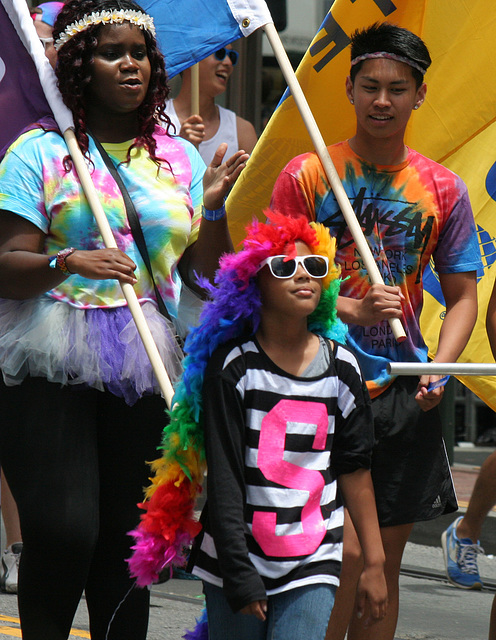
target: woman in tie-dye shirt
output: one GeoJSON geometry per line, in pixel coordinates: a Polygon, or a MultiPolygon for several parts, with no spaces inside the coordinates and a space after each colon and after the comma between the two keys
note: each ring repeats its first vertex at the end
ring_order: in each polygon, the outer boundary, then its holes
{"type": "Polygon", "coordinates": [[[222,147],[207,170],[195,148],[180,138],[172,138],[156,123],[165,118],[162,106],[169,93],[163,60],[155,42],[153,20],[129,0],[72,0],[63,6],[53,30],[58,56],[57,76],[63,99],[74,115],[75,131],[119,248],[105,249],[62,137],[54,124],[35,125],[12,145],[0,166],[0,349],[2,424],[0,439],[1,463],[19,508],[24,544],[19,579],[19,605],[24,639],[66,639],[81,595],[85,590],[93,639],[145,640],[148,615],[148,590],[132,590],[125,561],[130,554],[127,532],[138,523],[138,503],[149,472],[144,461],[154,459],[165,420],[165,405],[120,288],[121,282],[133,284],[170,377],[179,373],[181,355],[174,336],[189,321],[182,311],[184,298],[201,294],[195,275],[213,276],[220,254],[231,249],[223,204],[224,196],[248,158],[242,151],[222,164],[222,147]],[[157,285],[173,322],[158,312],[154,289],[132,235],[119,189],[98,154],[93,137],[102,143],[116,165],[139,216],[157,285]]]}

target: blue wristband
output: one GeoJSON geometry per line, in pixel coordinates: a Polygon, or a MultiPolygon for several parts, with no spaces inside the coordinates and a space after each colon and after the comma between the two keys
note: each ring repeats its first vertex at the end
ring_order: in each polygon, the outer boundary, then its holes
{"type": "Polygon", "coordinates": [[[207,209],[202,205],[201,213],[203,218],[209,221],[217,221],[225,217],[226,213],[225,204],[223,204],[221,208],[214,210],[207,209]]]}

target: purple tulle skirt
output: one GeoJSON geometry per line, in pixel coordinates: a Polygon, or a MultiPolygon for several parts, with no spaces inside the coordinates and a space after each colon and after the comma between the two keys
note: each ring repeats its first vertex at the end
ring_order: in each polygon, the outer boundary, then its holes
{"type": "MultiPolygon", "coordinates": [[[[52,382],[63,384],[83,384],[102,390],[108,390],[132,405],[143,395],[160,394],[160,389],[133,319],[127,306],[113,308],[79,309],[45,296],[28,300],[0,300],[0,367],[6,385],[20,384],[26,376],[41,376],[52,382]]],[[[172,383],[176,381],[181,371],[182,353],[175,339],[175,330],[171,322],[164,317],[152,302],[144,302],[142,307],[146,320],[172,383]]]]}

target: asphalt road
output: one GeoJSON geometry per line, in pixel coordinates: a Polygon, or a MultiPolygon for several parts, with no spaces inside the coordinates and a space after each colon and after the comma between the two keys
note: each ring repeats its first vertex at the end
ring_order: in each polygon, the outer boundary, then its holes
{"type": "MultiPolygon", "coordinates": [[[[489,614],[496,587],[496,559],[484,557],[480,561],[481,573],[488,583],[489,588],[476,592],[459,590],[448,584],[443,575],[442,553],[439,547],[425,546],[409,543],[405,554],[404,571],[401,577],[400,616],[395,640],[487,640],[489,614]]],[[[174,580],[152,590],[150,623],[148,640],[181,640],[185,629],[192,629],[202,610],[201,588],[199,582],[186,580],[174,580]]],[[[21,638],[18,622],[16,596],[0,594],[0,639],[21,638]]],[[[86,609],[83,599],[73,626],[71,640],[79,638],[89,638],[86,609]]]]}
{"type": "MultiPolygon", "coordinates": [[[[479,558],[480,571],[487,587],[481,591],[472,592],[458,589],[450,585],[444,577],[444,565],[439,540],[440,534],[452,520],[452,515],[431,522],[417,525],[405,553],[400,584],[400,615],[395,640],[487,640],[490,608],[496,589],[496,559],[491,555],[479,558]]],[[[149,631],[147,640],[181,640],[186,629],[192,629],[203,608],[200,582],[189,580],[173,580],[152,588],[149,631]]],[[[0,640],[21,637],[18,617],[16,596],[0,593],[0,640]]],[[[456,450],[455,460],[457,464],[479,466],[492,450],[492,448],[464,451],[456,450]]],[[[75,619],[70,639],[89,638],[87,613],[83,598],[75,619]]],[[[488,554],[496,553],[496,515],[492,514],[486,523],[483,543],[488,554]]]]}

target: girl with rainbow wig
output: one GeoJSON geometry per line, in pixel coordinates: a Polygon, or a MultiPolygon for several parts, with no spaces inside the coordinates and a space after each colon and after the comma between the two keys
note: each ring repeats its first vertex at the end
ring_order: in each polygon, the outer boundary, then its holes
{"type": "Polygon", "coordinates": [[[364,550],[364,566],[359,589],[361,611],[378,620],[386,614],[387,595],[383,571],[384,561],[369,470],[373,439],[370,401],[355,355],[335,339],[344,340],[346,328],[336,317],[336,301],[340,287],[339,268],[334,264],[335,242],[323,224],[309,223],[302,217],[290,218],[268,211],[268,223],[254,221],[248,228],[241,252],[223,256],[213,284],[201,282],[210,295],[197,326],[186,339],[184,372],[176,391],[170,424],[164,429],[163,457],[152,464],[156,476],[147,491],[141,525],[133,532],[136,542],[129,566],[139,585],[149,585],[168,564],[183,564],[183,549],[195,539],[189,565],[192,572],[204,581],[209,639],[245,639],[324,637],[339,578],[342,550],[343,499],[349,509],[364,550]],[[207,466],[208,498],[199,523],[194,516],[194,507],[207,466]]]}

